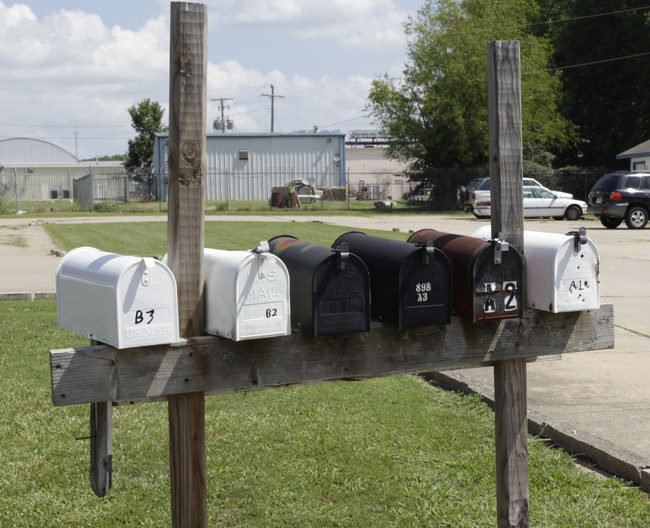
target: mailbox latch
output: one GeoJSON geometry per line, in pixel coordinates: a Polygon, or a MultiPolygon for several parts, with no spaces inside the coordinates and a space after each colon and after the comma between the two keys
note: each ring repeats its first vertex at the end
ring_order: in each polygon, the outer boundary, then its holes
{"type": "Polygon", "coordinates": [[[494,264],[499,266],[502,262],[502,253],[509,250],[509,243],[504,240],[504,234],[500,232],[497,239],[493,239],[492,242],[494,246],[494,264]]]}
{"type": "Polygon", "coordinates": [[[435,251],[434,240],[429,237],[425,242],[421,242],[417,244],[422,247],[422,264],[429,264],[431,258],[435,257],[435,251]]]}
{"type": "Polygon", "coordinates": [[[155,259],[150,257],[146,258],[142,258],[142,263],[144,267],[141,278],[141,284],[145,287],[149,286],[151,282],[151,273],[155,266],[155,259]]]}
{"type": "Polygon", "coordinates": [[[346,242],[342,242],[340,245],[336,246],[335,250],[337,254],[337,266],[339,271],[345,270],[349,260],[349,244],[346,242]]]}
{"type": "Polygon", "coordinates": [[[258,254],[260,258],[259,267],[258,266],[259,274],[260,278],[266,278],[266,269],[262,263],[267,262],[272,265],[275,261],[276,256],[274,254],[270,253],[270,249],[268,241],[261,241],[259,246],[251,250],[251,252],[258,254]]]}
{"type": "Polygon", "coordinates": [[[585,227],[580,227],[578,231],[572,231],[565,234],[568,236],[574,236],[574,251],[579,252],[582,245],[586,244],[587,242],[586,230],[585,227]]]}

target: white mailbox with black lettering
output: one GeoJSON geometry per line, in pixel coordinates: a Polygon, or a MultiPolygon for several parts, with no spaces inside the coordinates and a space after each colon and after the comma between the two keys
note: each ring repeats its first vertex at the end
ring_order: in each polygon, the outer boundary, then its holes
{"type": "Polygon", "coordinates": [[[178,307],[176,281],[170,269],[164,264],[154,259],[108,253],[89,247],[79,247],[67,253],[60,262],[56,276],[58,326],[120,349],[173,343],[179,341],[178,307]]]}
{"type": "Polygon", "coordinates": [[[237,341],[290,335],[291,329],[289,294],[289,275],[286,267],[280,259],[269,252],[268,242],[264,241],[258,248],[248,251],[230,251],[205,248],[204,253],[203,273],[204,279],[205,313],[205,322],[204,329],[206,333],[224,337],[237,341]]]}
{"type": "MultiPolygon", "coordinates": [[[[596,246],[586,235],[586,228],[582,227],[577,231],[561,234],[531,231],[524,231],[525,287],[525,307],[556,313],[596,309],[600,307],[599,266],[599,254],[596,246]]],[[[486,226],[473,233],[477,238],[489,239],[491,234],[490,226],[486,226]]]]}

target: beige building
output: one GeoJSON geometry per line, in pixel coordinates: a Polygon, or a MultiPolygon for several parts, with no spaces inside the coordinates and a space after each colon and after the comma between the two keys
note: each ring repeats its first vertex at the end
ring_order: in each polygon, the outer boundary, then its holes
{"type": "Polygon", "coordinates": [[[389,199],[396,200],[401,199],[403,195],[411,190],[411,185],[407,177],[402,175],[409,165],[403,162],[386,158],[386,148],[380,147],[348,147],[345,152],[348,187],[354,192],[358,192],[361,181],[366,189],[365,195],[366,199],[389,199]]]}

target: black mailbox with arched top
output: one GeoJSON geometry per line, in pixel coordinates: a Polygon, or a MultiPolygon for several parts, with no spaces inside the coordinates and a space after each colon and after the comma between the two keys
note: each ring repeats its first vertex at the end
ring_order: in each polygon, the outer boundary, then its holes
{"type": "Polygon", "coordinates": [[[452,288],[452,314],[469,319],[473,322],[500,319],[521,317],[523,313],[524,264],[520,253],[513,247],[498,241],[486,242],[477,238],[442,232],[431,229],[422,229],[412,234],[407,241],[414,242],[433,241],[434,246],[446,254],[450,261],[453,275],[452,288]]]}
{"type": "Polygon", "coordinates": [[[372,302],[371,311],[373,317],[388,323],[396,324],[398,328],[432,325],[449,324],[451,320],[451,267],[448,259],[441,251],[426,243],[417,244],[382,238],[359,232],[350,232],[341,236],[334,242],[334,246],[347,243],[351,251],[360,257],[365,263],[370,274],[372,302]]]}
{"type": "Polygon", "coordinates": [[[290,286],[291,319],[293,325],[314,336],[358,332],[366,332],[370,330],[370,281],[367,268],[361,259],[349,251],[344,244],[333,249],[302,240],[288,235],[281,235],[269,240],[270,251],[281,259],[289,271],[290,286]]]}

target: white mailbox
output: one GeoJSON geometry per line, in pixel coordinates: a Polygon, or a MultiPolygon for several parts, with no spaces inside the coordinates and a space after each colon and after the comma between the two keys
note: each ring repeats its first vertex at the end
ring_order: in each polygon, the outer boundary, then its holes
{"type": "Polygon", "coordinates": [[[236,341],[290,335],[291,331],[289,292],[289,276],[286,266],[278,257],[270,253],[268,242],[264,241],[258,248],[248,251],[229,251],[205,248],[204,253],[203,273],[204,279],[205,317],[204,329],[206,333],[229,338],[236,341]]]}
{"type": "Polygon", "coordinates": [[[179,341],[178,307],[176,281],[170,269],[161,262],[154,259],[108,253],[89,247],[79,247],[67,253],[60,262],[56,276],[58,326],[120,349],[171,343],[179,341]]]}
{"type": "MultiPolygon", "coordinates": [[[[596,309],[600,307],[599,262],[599,254],[596,246],[586,235],[586,231],[583,226],[579,231],[562,234],[528,231],[524,231],[525,287],[525,306],[554,313],[596,309]]],[[[491,237],[491,226],[484,226],[474,233],[475,237],[487,240],[491,237]]]]}

